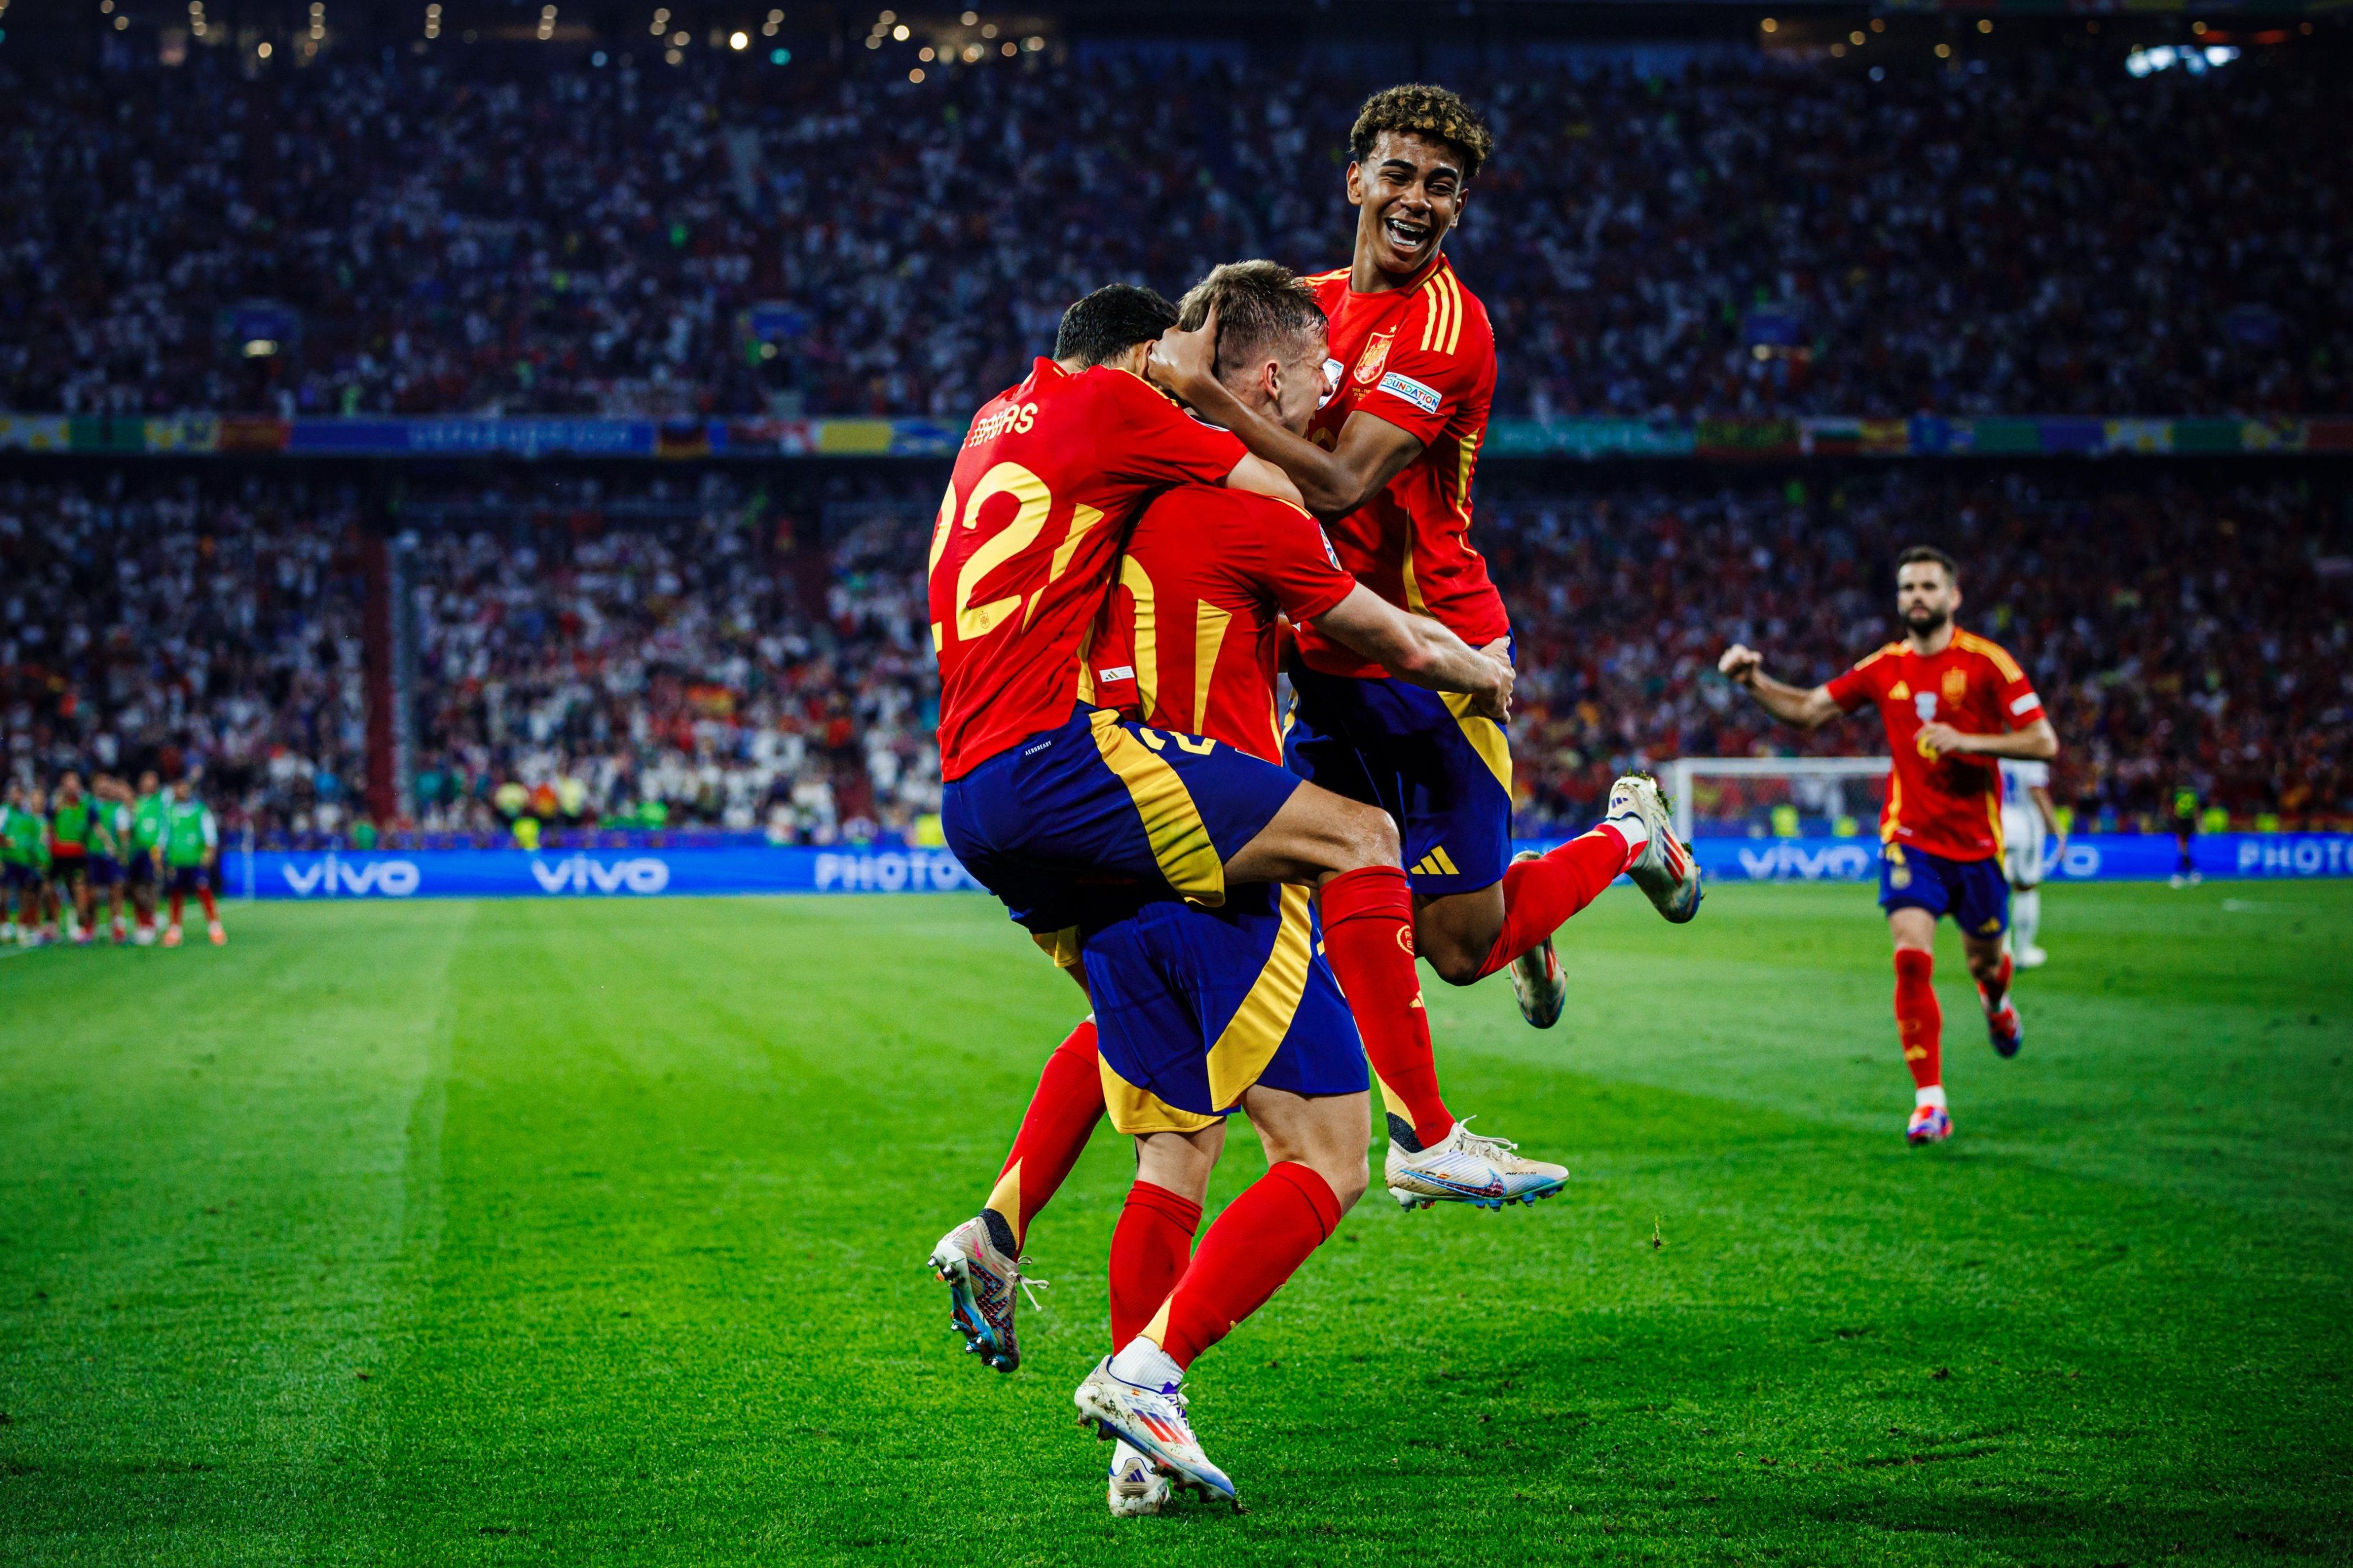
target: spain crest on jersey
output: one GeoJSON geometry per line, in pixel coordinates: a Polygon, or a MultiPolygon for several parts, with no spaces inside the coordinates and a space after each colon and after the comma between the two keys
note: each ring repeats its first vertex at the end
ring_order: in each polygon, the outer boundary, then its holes
{"type": "Polygon", "coordinates": [[[1353,373],[1353,378],[1357,384],[1368,386],[1377,382],[1383,372],[1395,333],[1393,330],[1369,338],[1353,373]]]}

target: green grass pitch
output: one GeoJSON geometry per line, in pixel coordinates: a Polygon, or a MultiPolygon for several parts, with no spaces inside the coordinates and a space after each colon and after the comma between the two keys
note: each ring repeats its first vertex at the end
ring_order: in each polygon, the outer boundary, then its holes
{"type": "MultiPolygon", "coordinates": [[[[1430,994],[1451,1101],[1575,1171],[1568,1192],[1536,1210],[1402,1214],[1376,1193],[1275,1300],[1197,1368],[1193,1412],[1250,1509],[1113,1522],[1102,1503],[1104,1448],[1073,1428],[1068,1395],[1105,1337],[1103,1263],[1130,1155],[1106,1130],[1029,1240],[1050,1309],[1029,1319],[1024,1369],[1000,1378],[960,1355],[923,1252],[983,1195],[1043,1055],[1074,1018],[1076,994],[978,897],[231,907],[226,951],[40,952],[0,964],[0,1563],[2143,1563],[2353,1561],[2353,883],[2049,890],[2046,969],[2021,984],[2027,1049],[2007,1064],[1987,1048],[1950,935],[1939,966],[1957,1140],[1908,1152],[1883,930],[1864,888],[1723,888],[1683,930],[1614,891],[1563,934],[1573,1001],[1556,1031],[1527,1030],[1502,983],[1430,994]]],[[[1256,1143],[1236,1136],[1212,1207],[1258,1170],[1256,1143]]]]}

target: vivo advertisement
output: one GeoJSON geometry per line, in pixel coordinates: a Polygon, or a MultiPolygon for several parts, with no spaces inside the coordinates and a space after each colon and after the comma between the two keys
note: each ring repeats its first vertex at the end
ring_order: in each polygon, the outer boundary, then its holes
{"type": "MultiPolygon", "coordinates": [[[[223,866],[228,891],[256,898],[322,900],[446,897],[634,898],[672,894],[890,893],[969,890],[977,888],[951,854],[942,849],[776,847],[536,853],[515,850],[470,850],[230,854],[223,866]]],[[[1878,846],[1871,840],[1835,837],[1766,839],[1702,837],[1693,848],[1711,881],[1863,881],[1876,879],[1878,846]]],[[[2215,835],[2193,841],[2197,870],[2211,879],[2353,877],[2353,834],[2215,835]]],[[[2174,842],[2160,836],[2084,836],[2050,851],[2044,877],[2051,881],[2164,879],[2177,868],[2174,842]]],[[[1556,841],[1529,840],[1520,847],[1545,849],[1556,841]]]]}

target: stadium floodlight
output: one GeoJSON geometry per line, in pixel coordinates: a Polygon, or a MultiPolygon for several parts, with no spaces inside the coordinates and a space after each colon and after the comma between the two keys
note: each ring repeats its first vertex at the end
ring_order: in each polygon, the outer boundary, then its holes
{"type": "Polygon", "coordinates": [[[1686,757],[1663,762],[1656,770],[1672,803],[1677,834],[1688,840],[1704,831],[1712,836],[1798,836],[1810,820],[1818,832],[1833,836],[1867,833],[1876,819],[1877,799],[1892,767],[1889,757],[1686,757]]]}

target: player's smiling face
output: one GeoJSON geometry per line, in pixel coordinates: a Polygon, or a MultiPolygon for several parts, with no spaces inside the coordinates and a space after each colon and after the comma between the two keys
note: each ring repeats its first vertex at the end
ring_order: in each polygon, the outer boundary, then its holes
{"type": "Polygon", "coordinates": [[[1391,279],[1403,279],[1424,269],[1438,254],[1445,237],[1459,217],[1466,194],[1461,155],[1446,144],[1408,132],[1383,132],[1367,158],[1348,166],[1347,197],[1359,210],[1356,252],[1359,259],[1369,258],[1377,271],[1391,279]]]}

